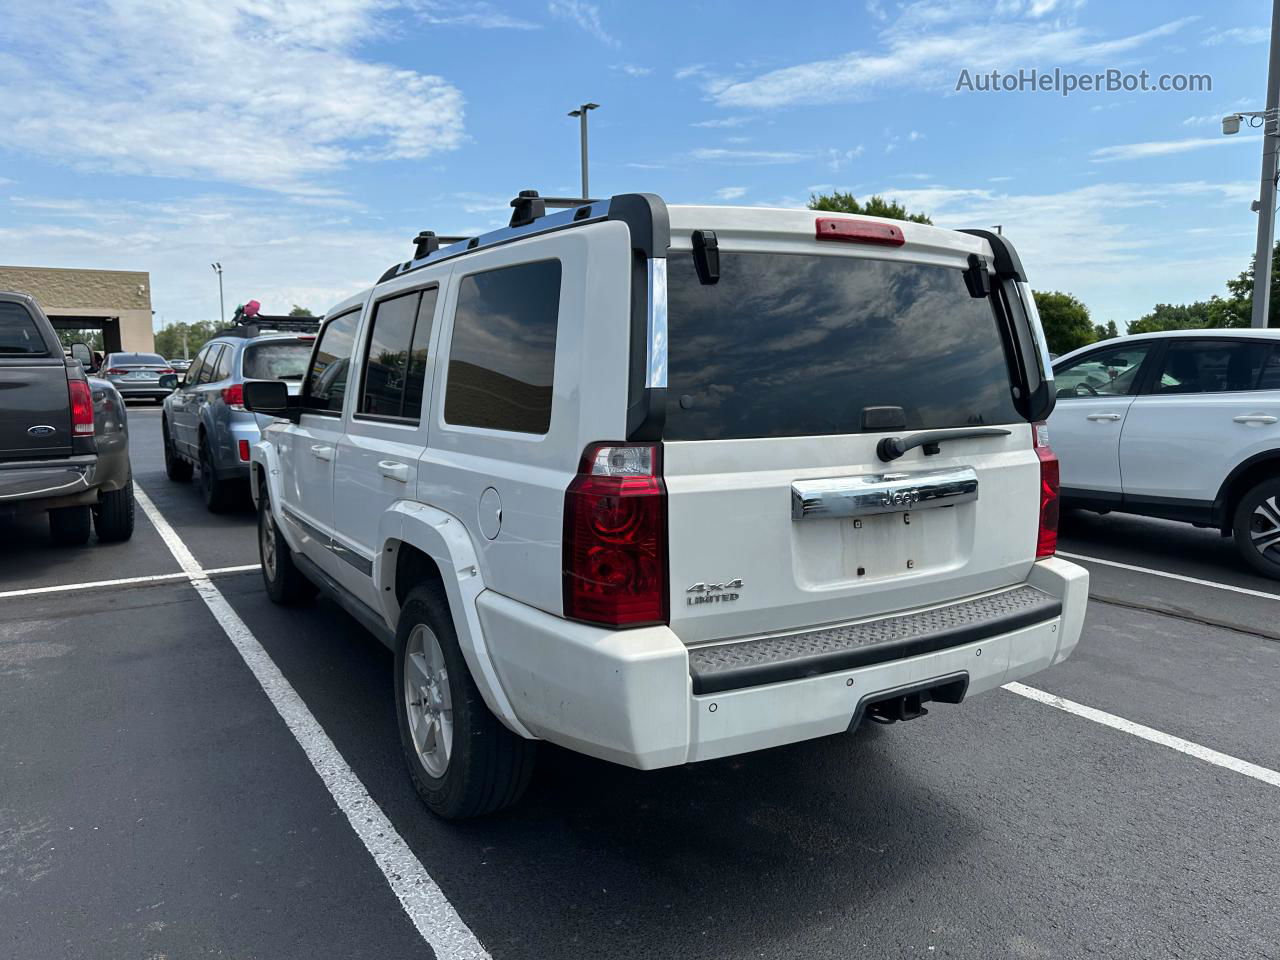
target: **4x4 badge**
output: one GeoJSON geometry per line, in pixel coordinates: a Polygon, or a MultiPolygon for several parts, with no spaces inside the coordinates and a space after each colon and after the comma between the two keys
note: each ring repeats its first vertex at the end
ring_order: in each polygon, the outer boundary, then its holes
{"type": "Polygon", "coordinates": [[[686,597],[687,606],[691,606],[715,602],[729,602],[736,601],[740,596],[738,592],[743,586],[743,581],[740,577],[723,583],[712,583],[698,582],[688,587],[685,594],[692,595],[686,597]]]}

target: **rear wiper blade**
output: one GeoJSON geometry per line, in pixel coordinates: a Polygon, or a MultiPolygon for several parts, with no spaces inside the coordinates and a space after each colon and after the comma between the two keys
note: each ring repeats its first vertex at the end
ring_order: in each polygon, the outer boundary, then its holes
{"type": "MultiPolygon", "coordinates": [[[[1011,435],[1011,430],[997,427],[975,427],[973,428],[959,428],[920,432],[904,438],[890,437],[883,438],[877,445],[877,455],[884,462],[890,462],[901,457],[908,451],[917,447],[935,447],[942,442],[951,440],[1011,435]]],[[[932,450],[926,449],[925,453],[937,453],[936,449],[932,450]]]]}

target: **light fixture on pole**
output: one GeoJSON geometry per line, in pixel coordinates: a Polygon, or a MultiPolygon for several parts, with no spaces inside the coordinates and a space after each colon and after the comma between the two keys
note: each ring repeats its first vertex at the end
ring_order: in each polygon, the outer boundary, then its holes
{"type": "Polygon", "coordinates": [[[210,267],[214,270],[218,277],[220,310],[219,323],[222,323],[225,319],[225,306],[223,294],[223,270],[220,262],[213,262],[210,267]]]}
{"type": "Polygon", "coordinates": [[[580,118],[581,179],[582,183],[581,195],[582,199],[590,199],[588,171],[588,148],[587,115],[590,110],[596,109],[601,105],[591,102],[581,104],[579,108],[569,112],[567,116],[580,118]]]}

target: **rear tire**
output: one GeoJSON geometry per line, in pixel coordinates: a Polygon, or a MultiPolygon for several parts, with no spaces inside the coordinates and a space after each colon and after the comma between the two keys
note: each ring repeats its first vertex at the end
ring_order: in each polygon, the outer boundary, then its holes
{"type": "Polygon", "coordinates": [[[216,469],[213,465],[211,452],[207,436],[202,436],[200,442],[199,468],[200,472],[200,489],[207,509],[212,513],[223,513],[231,506],[234,499],[235,490],[230,482],[218,478],[216,469]]]}
{"type": "Polygon", "coordinates": [[[265,589],[270,599],[279,605],[292,606],[307,603],[315,597],[317,588],[294,564],[291,550],[281,534],[272,514],[265,490],[260,499],[258,522],[258,537],[260,558],[265,589]]]}
{"type": "Polygon", "coordinates": [[[1257,572],[1272,579],[1280,579],[1280,477],[1259,482],[1242,496],[1234,511],[1232,529],[1236,547],[1242,558],[1257,572]]]}
{"type": "Polygon", "coordinates": [[[443,588],[437,584],[414,588],[403,605],[397,634],[394,689],[402,750],[413,786],[427,807],[444,819],[461,819],[485,815],[516,803],[525,792],[532,775],[537,745],[509,731],[488,709],[469,672],[459,645],[443,588]],[[447,744],[441,757],[440,742],[447,744]]]}
{"type": "Polygon", "coordinates": [[[100,502],[93,515],[95,529],[99,542],[121,542],[130,539],[134,530],[135,520],[135,510],[133,482],[131,478],[122,489],[100,493],[100,502]]]}
{"type": "Polygon", "coordinates": [[[90,537],[91,525],[91,508],[87,505],[52,509],[48,511],[49,524],[51,537],[58,544],[70,546],[86,545],[90,537]]]}
{"type": "Polygon", "coordinates": [[[166,475],[171,481],[180,482],[189,482],[193,474],[192,464],[179,456],[174,447],[170,435],[167,420],[162,420],[162,436],[166,475]]]}

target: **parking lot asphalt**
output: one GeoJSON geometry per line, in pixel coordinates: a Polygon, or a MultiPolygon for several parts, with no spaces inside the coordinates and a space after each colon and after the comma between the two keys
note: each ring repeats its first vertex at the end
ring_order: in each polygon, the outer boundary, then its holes
{"type": "MultiPolygon", "coordinates": [[[[529,797],[518,808],[482,821],[445,825],[424,811],[401,768],[391,693],[391,654],[328,601],[291,611],[270,604],[254,571],[219,575],[213,580],[474,936],[492,957],[1276,957],[1280,933],[1276,904],[1280,787],[1003,690],[931,712],[919,721],[718,761],[643,774],[546,747],[529,797]]],[[[431,957],[431,950],[245,662],[188,581],[177,579],[113,588],[0,597],[0,957],[431,957]]],[[[1251,575],[1214,532],[1138,518],[1070,514],[1060,546],[1091,569],[1094,598],[1080,647],[1069,661],[1027,680],[1029,685],[1272,770],[1280,769],[1280,650],[1277,600],[1159,575],[1165,573],[1280,596],[1280,585],[1251,575]]],[[[132,542],[55,550],[38,524],[3,529],[0,592],[182,571],[142,512],[132,542]]],[[[157,410],[131,408],[135,479],[203,568],[256,564],[253,512],[206,514],[193,486],[170,484],[163,475],[157,410]]]]}

